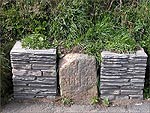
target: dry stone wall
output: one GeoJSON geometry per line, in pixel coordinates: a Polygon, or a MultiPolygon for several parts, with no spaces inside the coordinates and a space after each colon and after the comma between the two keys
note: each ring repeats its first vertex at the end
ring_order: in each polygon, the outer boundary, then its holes
{"type": "MultiPolygon", "coordinates": [[[[57,86],[56,61],[56,49],[40,50],[25,49],[21,47],[21,42],[17,41],[10,53],[13,77],[14,93],[14,98],[39,98],[43,97],[50,98],[55,97],[57,93],[57,86]]],[[[138,98],[143,99],[143,93],[147,56],[144,50],[140,50],[133,54],[119,54],[107,51],[103,51],[101,55],[102,59],[100,73],[100,87],[101,99],[106,97],[111,100],[118,99],[127,99],[138,98]]],[[[62,97],[67,97],[71,98],[75,101],[88,100],[95,96],[98,96],[97,85],[97,73],[96,62],[95,57],[84,54],[80,54],[77,53],[73,54],[68,54],[61,59],[60,58],[59,71],[59,75],[60,93],[62,97]]]]}
{"type": "Polygon", "coordinates": [[[57,83],[56,64],[56,49],[38,50],[26,49],[22,48],[21,44],[18,40],[10,52],[12,69],[13,76],[14,94],[14,98],[37,98],[42,97],[51,98],[55,97],[55,96],[57,92],[57,83]]]}
{"type": "Polygon", "coordinates": [[[144,83],[146,64],[147,60],[147,56],[144,50],[140,50],[133,54],[119,54],[106,51],[103,51],[101,55],[102,55],[102,59],[100,77],[100,89],[101,97],[104,98],[106,97],[110,99],[111,100],[118,99],[122,99],[143,98],[143,93],[144,83]]]}

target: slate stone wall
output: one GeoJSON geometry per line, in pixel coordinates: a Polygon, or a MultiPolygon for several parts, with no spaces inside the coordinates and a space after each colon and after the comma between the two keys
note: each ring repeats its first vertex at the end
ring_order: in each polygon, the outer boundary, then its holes
{"type": "Polygon", "coordinates": [[[56,49],[40,50],[25,49],[21,47],[21,42],[17,41],[10,53],[13,77],[14,93],[14,98],[33,98],[44,97],[48,98],[55,97],[55,96],[57,92],[57,87],[56,60],[56,49]]]}
{"type": "Polygon", "coordinates": [[[100,77],[100,88],[101,98],[105,98],[106,97],[110,99],[110,100],[119,99],[127,99],[138,98],[142,99],[143,97],[143,93],[144,83],[146,64],[147,60],[147,56],[144,50],[140,50],[133,54],[119,54],[111,52],[105,51],[102,52],[102,59],[100,77]]]}

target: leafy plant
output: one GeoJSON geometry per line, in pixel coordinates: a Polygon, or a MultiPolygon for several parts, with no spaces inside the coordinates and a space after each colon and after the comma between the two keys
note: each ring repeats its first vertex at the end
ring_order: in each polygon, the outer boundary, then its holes
{"type": "Polygon", "coordinates": [[[45,34],[43,35],[49,36],[48,32],[50,29],[51,15],[51,11],[59,0],[50,0],[52,1],[46,0],[16,0],[12,1],[3,1],[0,10],[0,23],[2,30],[1,29],[2,34],[2,38],[3,38],[9,41],[10,40],[16,40],[21,39],[21,37],[34,33],[45,34]]]}
{"type": "Polygon", "coordinates": [[[61,100],[64,105],[72,105],[73,104],[73,100],[67,97],[63,97],[61,100]]]}
{"type": "Polygon", "coordinates": [[[145,1],[137,1],[137,2],[133,4],[131,2],[127,5],[124,1],[125,4],[124,4],[121,9],[116,8],[112,13],[114,17],[113,19],[115,27],[116,26],[126,28],[129,33],[131,37],[131,38],[135,39],[136,43],[140,44],[144,49],[150,53],[149,46],[150,45],[149,38],[149,34],[150,26],[149,28],[150,20],[150,2],[147,0],[143,0],[145,1]]]}
{"type": "Polygon", "coordinates": [[[47,38],[45,38],[47,37],[41,34],[32,34],[30,35],[29,35],[22,39],[22,45],[24,48],[39,49],[47,49],[51,47],[51,45],[47,38]]]}
{"type": "Polygon", "coordinates": [[[1,42],[0,51],[0,100],[1,98],[0,103],[1,105],[6,104],[9,99],[10,95],[13,91],[12,76],[10,64],[9,55],[11,49],[14,43],[15,42],[3,42],[2,44],[1,42]]]}
{"type": "Polygon", "coordinates": [[[150,98],[150,88],[145,88],[144,91],[144,98],[146,99],[150,98]]]}
{"type": "Polygon", "coordinates": [[[105,97],[102,101],[102,104],[106,106],[109,106],[110,104],[110,103],[109,99],[105,97]]]}
{"type": "Polygon", "coordinates": [[[54,39],[67,40],[71,40],[71,41],[77,38],[83,37],[81,36],[86,32],[88,28],[92,26],[92,17],[89,10],[93,7],[91,5],[90,3],[92,2],[85,0],[62,0],[57,6],[53,13],[54,18],[52,22],[51,23],[51,27],[50,31],[51,37],[56,38],[54,39]]]}
{"type": "Polygon", "coordinates": [[[144,39],[140,42],[141,46],[150,54],[150,36],[148,36],[144,35],[144,39]]]}
{"type": "Polygon", "coordinates": [[[91,104],[98,104],[99,102],[99,98],[96,96],[95,96],[91,98],[91,104]]]}
{"type": "Polygon", "coordinates": [[[119,31],[117,33],[117,30],[115,34],[114,32],[114,38],[112,40],[108,41],[107,41],[106,45],[106,49],[112,51],[118,52],[121,53],[134,52],[135,51],[137,46],[135,45],[137,45],[136,41],[132,38],[131,37],[129,33],[126,31],[123,30],[119,31]]]}

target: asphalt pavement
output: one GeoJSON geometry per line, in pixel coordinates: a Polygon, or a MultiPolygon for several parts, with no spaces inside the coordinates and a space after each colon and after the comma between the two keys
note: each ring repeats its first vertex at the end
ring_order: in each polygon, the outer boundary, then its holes
{"type": "Polygon", "coordinates": [[[118,106],[102,107],[98,107],[91,105],[75,105],[75,104],[69,107],[70,106],[56,105],[52,104],[54,103],[41,102],[35,103],[37,102],[30,103],[32,102],[23,102],[11,101],[10,103],[6,105],[1,108],[1,113],[150,113],[150,102],[143,102],[145,103],[140,102],[124,106],[118,106]]]}

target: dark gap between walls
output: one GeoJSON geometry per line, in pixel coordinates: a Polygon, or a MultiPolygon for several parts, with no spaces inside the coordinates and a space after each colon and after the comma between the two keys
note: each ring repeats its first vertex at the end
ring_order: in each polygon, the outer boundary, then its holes
{"type": "Polygon", "coordinates": [[[98,97],[100,97],[100,72],[101,66],[99,62],[97,62],[97,87],[98,97]]]}
{"type": "Polygon", "coordinates": [[[147,64],[146,69],[145,78],[144,89],[143,93],[144,98],[146,97],[144,95],[149,95],[150,97],[149,93],[150,95],[150,54],[148,54],[147,50],[146,53],[148,55],[147,60],[147,64]]]}
{"type": "Polygon", "coordinates": [[[60,96],[60,91],[59,78],[59,60],[60,60],[58,52],[58,48],[56,48],[56,56],[57,54],[56,59],[56,68],[57,80],[57,96],[60,96]]]}

